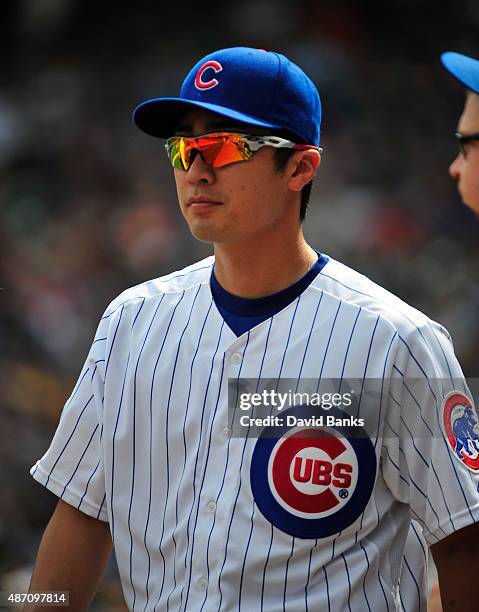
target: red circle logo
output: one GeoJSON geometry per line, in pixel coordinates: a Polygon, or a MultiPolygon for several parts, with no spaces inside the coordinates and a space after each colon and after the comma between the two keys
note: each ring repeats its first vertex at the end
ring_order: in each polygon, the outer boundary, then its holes
{"type": "Polygon", "coordinates": [[[303,429],[295,428],[277,442],[272,450],[268,464],[268,480],[271,491],[277,502],[287,511],[296,516],[311,519],[326,517],[336,512],[347,504],[356,487],[358,475],[358,464],[356,454],[348,439],[340,437],[328,429],[303,429]]]}
{"type": "Polygon", "coordinates": [[[444,398],[443,417],[444,426],[450,446],[454,452],[454,456],[469,469],[474,472],[479,472],[479,423],[476,411],[472,400],[462,392],[458,391],[453,391],[444,398]]]}

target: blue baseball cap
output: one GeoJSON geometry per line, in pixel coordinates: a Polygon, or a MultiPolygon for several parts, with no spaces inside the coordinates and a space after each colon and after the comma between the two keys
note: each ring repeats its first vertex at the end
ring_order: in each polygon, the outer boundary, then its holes
{"type": "Polygon", "coordinates": [[[134,109],[133,118],[137,126],[146,133],[156,137],[167,138],[173,135],[178,120],[183,114],[196,108],[202,108],[232,119],[252,125],[278,130],[285,130],[297,136],[302,143],[318,146],[320,139],[321,103],[317,88],[307,75],[295,64],[279,53],[244,47],[220,49],[204,57],[191,69],[183,83],[178,98],[157,98],[146,100],[134,109]]]}
{"type": "Polygon", "coordinates": [[[441,60],[445,68],[460,82],[468,89],[478,94],[479,94],[479,60],[467,56],[456,52],[446,52],[441,55],[441,60]]]}

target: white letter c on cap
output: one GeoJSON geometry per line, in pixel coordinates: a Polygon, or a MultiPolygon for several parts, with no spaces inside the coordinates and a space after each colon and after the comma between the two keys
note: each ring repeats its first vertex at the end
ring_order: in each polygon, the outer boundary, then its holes
{"type": "Polygon", "coordinates": [[[204,63],[199,69],[196,75],[195,80],[195,87],[200,90],[205,90],[210,89],[218,85],[219,81],[215,78],[213,78],[208,81],[204,81],[202,78],[207,69],[212,69],[216,73],[220,73],[223,69],[222,65],[218,62],[214,60],[211,60],[204,63]]]}

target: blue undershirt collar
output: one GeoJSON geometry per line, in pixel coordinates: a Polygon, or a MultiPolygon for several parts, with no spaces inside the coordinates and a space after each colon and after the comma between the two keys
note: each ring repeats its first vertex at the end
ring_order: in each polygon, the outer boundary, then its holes
{"type": "Polygon", "coordinates": [[[231,294],[221,287],[215,276],[213,267],[210,280],[212,294],[217,307],[227,324],[238,337],[260,323],[282,310],[295,300],[311,283],[320,272],[329,260],[326,256],[318,253],[318,259],[309,271],[300,279],[291,286],[271,295],[259,298],[244,298],[231,294]]]}

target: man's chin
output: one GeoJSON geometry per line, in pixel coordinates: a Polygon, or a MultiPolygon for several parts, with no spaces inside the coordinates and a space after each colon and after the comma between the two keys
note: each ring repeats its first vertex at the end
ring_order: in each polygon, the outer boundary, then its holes
{"type": "Polygon", "coordinates": [[[469,200],[467,201],[463,199],[464,204],[469,208],[470,208],[475,215],[479,218],[479,199],[475,201],[469,200]]]}
{"type": "Polygon", "coordinates": [[[194,224],[194,223],[189,226],[190,231],[194,238],[200,241],[210,243],[220,242],[224,240],[224,233],[217,228],[205,225],[206,224],[194,224]]]}

